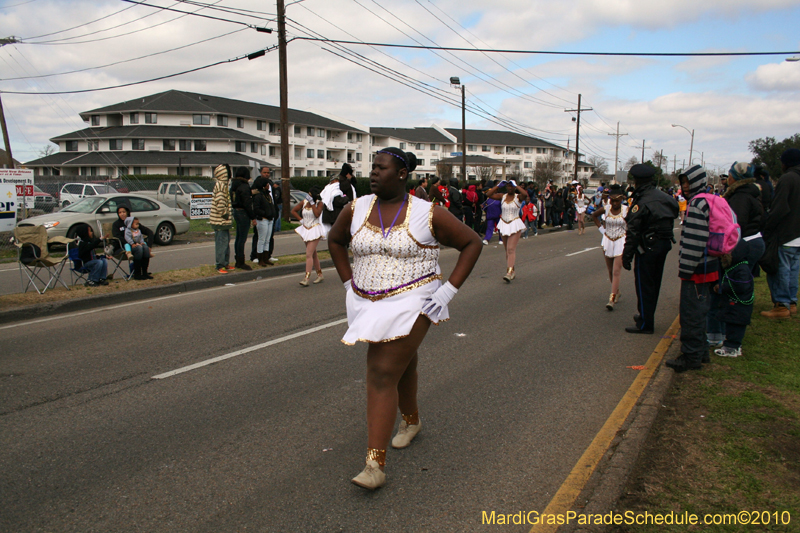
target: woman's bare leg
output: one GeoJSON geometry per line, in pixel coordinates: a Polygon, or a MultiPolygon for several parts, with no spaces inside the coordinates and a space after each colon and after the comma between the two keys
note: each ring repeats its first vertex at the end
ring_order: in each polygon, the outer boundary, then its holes
{"type": "Polygon", "coordinates": [[[504,238],[504,245],[506,248],[507,268],[513,268],[515,265],[516,253],[516,249],[519,242],[521,235],[521,231],[511,235],[504,238]]]}
{"type": "Polygon", "coordinates": [[[622,265],[622,256],[618,256],[613,258],[611,262],[613,266],[612,273],[612,293],[616,295],[619,294],[619,288],[621,275],[622,265]]]}
{"type": "Polygon", "coordinates": [[[614,258],[611,258],[604,255],[609,277],[609,282],[613,284],[613,274],[614,258]]]}

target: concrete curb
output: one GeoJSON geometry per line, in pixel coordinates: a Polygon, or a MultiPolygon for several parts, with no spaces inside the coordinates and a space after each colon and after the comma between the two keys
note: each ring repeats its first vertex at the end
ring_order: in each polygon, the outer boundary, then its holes
{"type": "MultiPolygon", "coordinates": [[[[198,291],[231,283],[242,283],[255,280],[259,278],[271,278],[289,274],[305,272],[305,264],[302,262],[289,265],[263,268],[255,266],[252,271],[238,271],[227,274],[197,279],[179,283],[143,288],[57,302],[49,302],[0,312],[0,324],[4,324],[40,318],[55,315],[97,308],[182,293],[198,291]]],[[[334,266],[332,260],[329,259],[321,262],[322,269],[334,266]]]]}
{"type": "MultiPolygon", "coordinates": [[[[617,504],[640,453],[641,449],[662,406],[662,401],[673,382],[675,373],[661,363],[656,374],[648,385],[646,391],[624,424],[571,510],[579,514],[607,514],[611,511],[624,514],[624,509],[617,509],[617,504]]],[[[608,526],[585,526],[575,524],[558,529],[559,533],[601,533],[607,531],[608,526]]],[[[675,340],[664,355],[663,362],[680,354],[680,342],[675,340]]]]}

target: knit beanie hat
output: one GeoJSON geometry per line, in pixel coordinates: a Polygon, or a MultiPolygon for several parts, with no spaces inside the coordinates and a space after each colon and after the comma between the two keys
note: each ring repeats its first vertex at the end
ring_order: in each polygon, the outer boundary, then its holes
{"type": "Polygon", "coordinates": [[[796,148],[790,148],[783,152],[780,159],[782,163],[786,165],[787,168],[790,168],[794,166],[800,165],[800,149],[796,148]]]}
{"type": "Polygon", "coordinates": [[[732,166],[728,174],[728,178],[729,186],[732,181],[742,180],[743,179],[752,178],[754,174],[754,169],[753,165],[743,162],[735,162],[732,166]]]}

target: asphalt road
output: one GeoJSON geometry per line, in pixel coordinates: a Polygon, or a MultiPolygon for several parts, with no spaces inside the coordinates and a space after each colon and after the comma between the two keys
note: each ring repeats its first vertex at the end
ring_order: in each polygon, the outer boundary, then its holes
{"type": "MultiPolygon", "coordinates": [[[[155,273],[207,264],[213,265],[215,261],[215,246],[213,241],[209,242],[193,243],[184,244],[178,243],[163,247],[154,247],[153,252],[156,256],[151,261],[149,270],[155,273]]],[[[0,264],[0,295],[20,293],[23,288],[20,279],[19,264],[13,263],[0,264]]],[[[305,246],[301,238],[294,232],[275,235],[275,251],[278,256],[305,253],[305,246]]],[[[232,231],[230,247],[231,251],[231,263],[234,263],[233,242],[236,233],[232,231]]],[[[249,259],[252,239],[249,239],[246,246],[247,255],[249,259]]],[[[68,266],[63,273],[63,279],[69,284],[68,266]]],[[[327,250],[327,244],[324,240],[317,250],[327,250]]]]}
{"type": "MultiPolygon", "coordinates": [[[[389,531],[490,531],[498,526],[481,525],[481,512],[513,513],[544,508],[637,375],[626,366],[644,364],[678,311],[677,250],[669,256],[654,335],[627,335],[624,331],[636,309],[632,275],[625,272],[621,301],[614,312],[605,311],[609,288],[597,232],[584,235],[561,232],[520,241],[516,281],[508,286],[500,280],[505,270],[502,247],[488,245],[471,277],[450,305],[452,321],[431,329],[420,350],[420,413],[425,426],[411,448],[387,452],[387,486],[369,493],[348,482],[362,468],[366,449],[364,345],[349,347],[338,342],[345,330],[344,292],[333,271],[321,285],[300,288],[297,274],[0,327],[0,491],[3,495],[0,531],[187,531],[354,532],[389,531]],[[228,354],[234,357],[161,379],[153,377],[228,354]]],[[[453,268],[456,251],[442,252],[443,271],[453,268]]],[[[508,531],[528,531],[528,526],[504,526],[508,531]]]]}

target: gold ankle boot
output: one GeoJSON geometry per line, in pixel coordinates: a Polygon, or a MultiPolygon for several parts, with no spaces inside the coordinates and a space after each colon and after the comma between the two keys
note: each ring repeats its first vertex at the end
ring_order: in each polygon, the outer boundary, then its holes
{"type": "Polygon", "coordinates": [[[309,281],[311,273],[310,272],[306,272],[303,281],[299,282],[300,285],[304,287],[306,287],[309,285],[309,281]]]}
{"type": "Polygon", "coordinates": [[[515,272],[514,267],[508,267],[506,275],[502,279],[508,283],[510,283],[514,278],[515,280],[515,272]]]}
{"type": "Polygon", "coordinates": [[[613,311],[615,302],[615,294],[612,293],[609,298],[609,300],[607,304],[606,305],[607,310],[612,311],[613,311]]]}
{"type": "Polygon", "coordinates": [[[313,284],[317,284],[323,282],[324,280],[323,274],[321,270],[316,272],[317,276],[315,280],[314,279],[313,284]]]}

